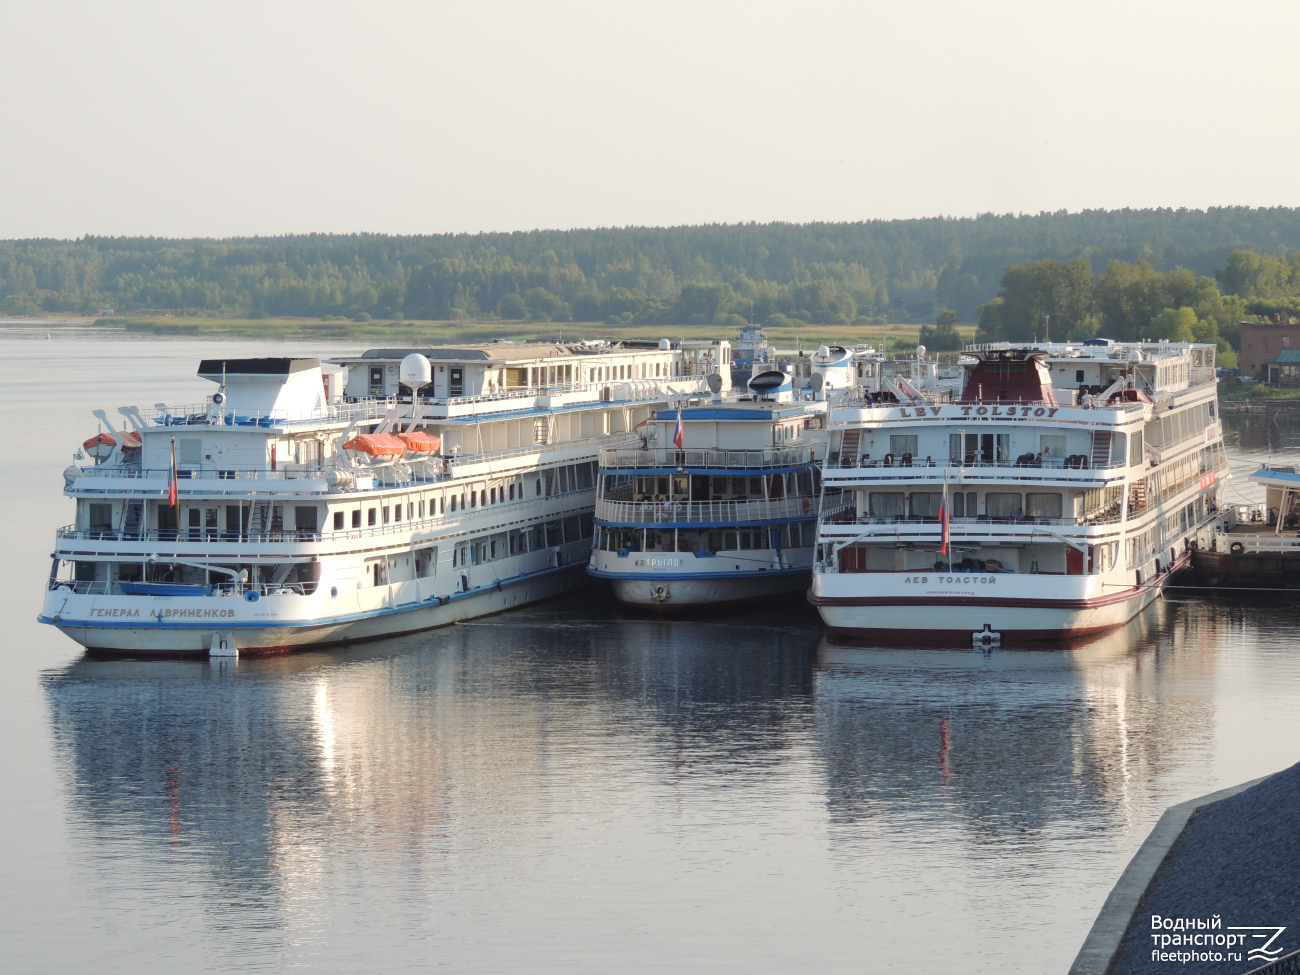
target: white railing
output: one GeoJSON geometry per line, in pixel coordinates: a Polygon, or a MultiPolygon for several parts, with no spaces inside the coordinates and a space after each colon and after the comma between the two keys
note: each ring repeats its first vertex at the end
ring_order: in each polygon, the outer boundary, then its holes
{"type": "Polygon", "coordinates": [[[726,470],[752,470],[806,466],[819,460],[824,453],[825,445],[821,442],[798,447],[748,450],[688,449],[601,449],[600,454],[601,469],[647,469],[708,468],[726,470]]]}
{"type": "Polygon", "coordinates": [[[603,523],[624,524],[661,524],[665,525],[709,523],[730,524],[784,520],[803,517],[816,518],[818,511],[818,499],[809,497],[792,497],[775,500],[686,502],[628,502],[597,500],[595,510],[596,518],[603,523]]]}

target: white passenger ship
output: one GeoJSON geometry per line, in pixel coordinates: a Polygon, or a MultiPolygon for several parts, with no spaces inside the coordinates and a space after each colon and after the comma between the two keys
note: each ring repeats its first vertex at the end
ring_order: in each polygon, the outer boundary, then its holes
{"type": "Polygon", "coordinates": [[[1183,566],[1199,527],[1212,518],[1216,493],[1227,470],[1218,411],[1212,344],[1111,344],[1103,341],[1082,346],[980,347],[967,364],[963,391],[954,403],[906,401],[876,405],[845,404],[830,411],[830,451],[823,479],[826,501],[809,599],[836,631],[864,636],[971,640],[1064,638],[1120,627],[1157,597],[1170,572],[1183,566]]]}
{"type": "Polygon", "coordinates": [[[678,347],[662,343],[528,345],[376,350],[335,363],[346,369],[346,387],[330,392],[319,359],[204,360],[198,374],[219,387],[206,402],[193,406],[121,407],[124,430],[97,411],[103,430],[83,446],[96,462],[67,469],[65,493],[76,501],[75,523],[59,530],[41,619],[93,651],[123,654],[253,654],[377,637],[437,626],[542,599],[582,584],[591,545],[598,448],[636,439],[635,431],[668,396],[707,392],[706,379],[730,362],[728,343],[688,343],[678,347]]]}
{"type": "Polygon", "coordinates": [[[609,582],[618,601],[641,608],[671,612],[739,603],[807,589],[815,537],[820,474],[818,467],[825,449],[825,399],[793,401],[791,376],[772,370],[750,379],[750,395],[693,399],[656,413],[647,425],[641,446],[602,449],[596,506],[596,537],[588,573],[609,582]]]}

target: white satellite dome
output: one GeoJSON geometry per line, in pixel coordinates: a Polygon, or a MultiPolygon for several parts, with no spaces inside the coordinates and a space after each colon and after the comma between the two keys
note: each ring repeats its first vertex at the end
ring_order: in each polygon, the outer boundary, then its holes
{"type": "Polygon", "coordinates": [[[432,380],[432,373],[430,361],[423,354],[413,353],[404,357],[400,365],[399,381],[402,385],[413,388],[419,388],[429,384],[432,380]]]}

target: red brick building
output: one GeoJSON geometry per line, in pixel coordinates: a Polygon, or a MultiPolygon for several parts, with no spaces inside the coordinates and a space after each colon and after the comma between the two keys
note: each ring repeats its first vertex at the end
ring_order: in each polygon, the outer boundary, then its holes
{"type": "Polygon", "coordinates": [[[1241,345],[1239,359],[1240,374],[1244,377],[1251,377],[1263,380],[1267,378],[1265,374],[1265,363],[1278,357],[1281,352],[1292,349],[1300,350],[1300,324],[1275,314],[1273,322],[1240,322],[1241,345]]]}

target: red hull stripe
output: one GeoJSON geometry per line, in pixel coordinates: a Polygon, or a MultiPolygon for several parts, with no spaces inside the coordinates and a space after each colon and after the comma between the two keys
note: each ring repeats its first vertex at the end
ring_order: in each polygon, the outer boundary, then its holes
{"type": "Polygon", "coordinates": [[[1153,587],[1145,586],[1140,589],[1132,587],[1115,594],[1085,599],[1049,599],[964,597],[826,597],[809,593],[808,601],[815,606],[837,606],[856,607],[879,606],[899,607],[912,606],[954,606],[963,608],[992,607],[1035,609],[1039,608],[1083,610],[1122,603],[1139,597],[1153,587]]]}

